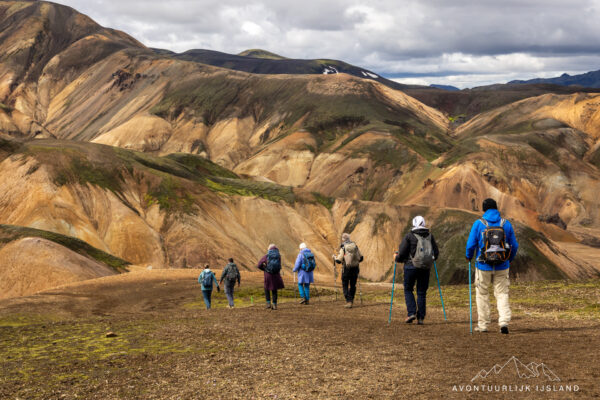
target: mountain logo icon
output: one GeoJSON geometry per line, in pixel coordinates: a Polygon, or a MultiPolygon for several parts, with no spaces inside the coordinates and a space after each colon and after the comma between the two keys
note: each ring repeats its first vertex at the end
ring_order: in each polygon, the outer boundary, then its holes
{"type": "Polygon", "coordinates": [[[489,370],[482,369],[479,373],[472,378],[470,382],[474,382],[479,379],[480,380],[486,379],[489,375],[498,375],[505,371],[509,371],[514,370],[519,378],[523,379],[540,378],[544,378],[549,381],[555,382],[559,382],[560,378],[545,364],[532,362],[526,365],[513,355],[502,365],[496,364],[489,370]]]}

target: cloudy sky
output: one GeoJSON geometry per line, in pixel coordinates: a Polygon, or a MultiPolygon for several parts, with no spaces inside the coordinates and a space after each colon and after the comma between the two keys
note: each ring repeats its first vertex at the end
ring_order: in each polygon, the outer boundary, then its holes
{"type": "Polygon", "coordinates": [[[87,0],[57,0],[90,16],[102,25],[123,30],[148,46],[168,49],[179,52],[199,48],[238,53],[249,48],[261,48],[292,58],[336,58],[367,68],[382,75],[405,83],[448,84],[463,88],[518,79],[558,76],[564,72],[574,74],[600,69],[600,0],[373,0],[369,1],[339,0],[87,0]]]}

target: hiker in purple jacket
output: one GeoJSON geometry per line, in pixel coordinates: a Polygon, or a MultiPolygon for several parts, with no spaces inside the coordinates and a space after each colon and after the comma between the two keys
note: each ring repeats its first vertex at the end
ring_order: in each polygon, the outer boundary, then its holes
{"type": "Polygon", "coordinates": [[[300,251],[297,257],[293,271],[298,273],[298,286],[299,292],[301,299],[300,304],[308,305],[310,296],[310,283],[314,283],[313,271],[307,271],[302,268],[303,263],[307,262],[305,257],[313,254],[307,247],[305,243],[301,243],[299,247],[300,251]]]}
{"type": "Polygon", "coordinates": [[[281,268],[281,258],[279,252],[275,244],[269,245],[267,254],[260,259],[257,266],[259,269],[264,271],[264,285],[266,301],[266,308],[268,309],[277,310],[277,290],[284,288],[284,284],[280,274],[281,268]]]}

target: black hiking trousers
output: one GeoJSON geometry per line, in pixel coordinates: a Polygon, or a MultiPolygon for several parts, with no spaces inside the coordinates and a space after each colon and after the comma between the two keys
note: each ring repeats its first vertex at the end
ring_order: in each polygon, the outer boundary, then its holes
{"type": "Polygon", "coordinates": [[[359,274],[359,267],[344,267],[342,274],[342,284],[343,292],[346,302],[353,302],[355,296],[356,290],[356,285],[359,274]]]}
{"type": "Polygon", "coordinates": [[[271,299],[273,304],[277,304],[278,297],[278,293],[277,290],[274,290],[270,291],[266,289],[265,290],[266,303],[271,303],[271,299]]]}

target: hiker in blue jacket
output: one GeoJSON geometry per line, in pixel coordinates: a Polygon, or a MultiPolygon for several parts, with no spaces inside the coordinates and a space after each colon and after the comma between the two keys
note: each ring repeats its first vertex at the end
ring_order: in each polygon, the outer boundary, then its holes
{"type": "Polygon", "coordinates": [[[489,286],[493,283],[499,316],[498,322],[503,334],[508,334],[508,327],[511,317],[511,312],[509,304],[509,268],[517,253],[519,246],[511,223],[503,218],[497,208],[497,202],[490,198],[483,200],[483,209],[484,213],[482,218],[474,222],[466,246],[466,259],[470,262],[475,254],[476,259],[475,280],[478,321],[477,332],[487,332],[490,321],[489,286]]]}
{"type": "Polygon", "coordinates": [[[198,281],[201,285],[202,292],[205,304],[207,310],[211,308],[211,297],[213,288],[213,284],[216,284],[217,291],[220,291],[220,287],[216,277],[214,273],[210,269],[208,264],[206,264],[204,269],[199,276],[198,281]]]}
{"type": "Polygon", "coordinates": [[[303,264],[308,262],[306,257],[313,254],[307,247],[305,243],[301,243],[299,247],[300,251],[297,257],[293,271],[298,273],[298,286],[299,292],[301,299],[300,304],[308,305],[310,297],[310,283],[314,283],[313,271],[307,271],[302,268],[303,264]]]}

